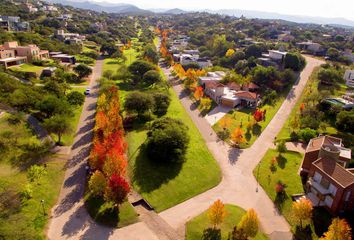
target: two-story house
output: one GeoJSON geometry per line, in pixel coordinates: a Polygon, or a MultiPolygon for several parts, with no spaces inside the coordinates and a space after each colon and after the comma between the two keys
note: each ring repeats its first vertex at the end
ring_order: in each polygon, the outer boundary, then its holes
{"type": "Polygon", "coordinates": [[[40,50],[38,46],[33,44],[26,46],[19,46],[17,42],[15,41],[11,42],[8,42],[4,43],[3,47],[7,50],[12,50],[14,51],[16,56],[21,57],[27,57],[27,61],[30,62],[34,60],[40,60],[45,59],[49,57],[49,53],[48,50],[40,50]]]}
{"type": "Polygon", "coordinates": [[[337,214],[342,211],[350,210],[354,208],[354,169],[347,168],[349,163],[351,160],[351,150],[343,146],[341,139],[329,136],[321,136],[311,140],[308,145],[306,151],[300,170],[301,175],[307,178],[306,187],[306,197],[311,200],[314,206],[322,206],[329,210],[332,214],[337,214]]]}

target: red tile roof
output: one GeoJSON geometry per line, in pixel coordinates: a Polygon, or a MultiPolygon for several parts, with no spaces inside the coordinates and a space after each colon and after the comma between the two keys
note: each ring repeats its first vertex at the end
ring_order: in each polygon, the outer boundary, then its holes
{"type": "Polygon", "coordinates": [[[243,85],[243,87],[251,89],[258,89],[259,87],[259,86],[251,82],[250,83],[243,85]]]}
{"type": "Polygon", "coordinates": [[[230,89],[235,90],[240,90],[241,89],[241,85],[234,82],[230,82],[232,83],[228,83],[227,85],[230,89]]]}
{"type": "Polygon", "coordinates": [[[320,158],[312,164],[319,169],[330,178],[345,188],[353,184],[354,184],[354,174],[344,168],[340,165],[334,160],[327,158],[320,158]]]}
{"type": "Polygon", "coordinates": [[[250,99],[255,100],[257,99],[257,94],[252,92],[246,91],[238,91],[240,92],[236,92],[235,95],[237,97],[250,99]]]}
{"type": "Polygon", "coordinates": [[[315,151],[316,151],[320,150],[323,144],[334,145],[342,145],[342,140],[339,138],[334,137],[325,135],[327,136],[320,136],[316,138],[312,138],[307,147],[306,152],[315,151]]]}

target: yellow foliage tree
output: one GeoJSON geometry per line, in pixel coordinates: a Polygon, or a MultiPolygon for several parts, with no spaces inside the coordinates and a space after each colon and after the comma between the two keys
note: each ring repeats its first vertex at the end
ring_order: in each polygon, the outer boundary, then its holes
{"type": "Polygon", "coordinates": [[[223,221],[226,215],[226,211],[224,205],[221,200],[218,199],[210,206],[208,212],[208,216],[209,220],[213,227],[213,228],[217,228],[223,221]]]}
{"type": "Polygon", "coordinates": [[[293,202],[292,208],[293,214],[299,221],[300,225],[301,229],[303,221],[310,220],[312,216],[313,207],[311,201],[305,198],[303,198],[298,201],[293,202]]]}
{"type": "Polygon", "coordinates": [[[233,121],[229,118],[231,117],[226,116],[222,118],[219,122],[220,128],[221,126],[224,130],[230,127],[232,122],[233,121]]]}
{"type": "Polygon", "coordinates": [[[243,229],[243,230],[248,237],[255,237],[257,234],[259,226],[259,222],[258,217],[254,209],[249,209],[242,218],[237,227],[239,229],[243,229]]]}
{"type": "Polygon", "coordinates": [[[227,57],[231,57],[235,52],[235,50],[233,49],[228,49],[225,55],[227,57]]]}
{"type": "Polygon", "coordinates": [[[344,219],[334,218],[332,221],[331,225],[330,225],[328,230],[320,240],[350,240],[352,239],[351,228],[347,222],[344,219]]]}
{"type": "Polygon", "coordinates": [[[245,140],[243,134],[244,134],[242,129],[240,127],[236,127],[232,133],[231,135],[231,139],[236,145],[240,145],[238,144],[245,142],[245,140]]]}
{"type": "Polygon", "coordinates": [[[200,106],[201,110],[210,110],[212,104],[212,100],[211,99],[207,97],[202,97],[204,98],[201,98],[200,102],[200,106]]]}
{"type": "Polygon", "coordinates": [[[204,94],[203,89],[200,85],[199,87],[196,87],[195,90],[194,94],[194,98],[198,101],[202,98],[204,94]]]}
{"type": "Polygon", "coordinates": [[[97,170],[91,175],[89,182],[89,188],[91,192],[94,196],[103,196],[105,188],[106,188],[106,181],[105,177],[101,171],[97,170]]]}

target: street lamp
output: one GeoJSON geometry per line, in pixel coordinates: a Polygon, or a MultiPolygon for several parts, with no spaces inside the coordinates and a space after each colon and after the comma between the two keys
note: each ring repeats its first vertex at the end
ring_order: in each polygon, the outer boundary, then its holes
{"type": "Polygon", "coordinates": [[[259,174],[260,162],[257,169],[257,175],[256,182],[257,180],[256,192],[258,192],[259,180],[259,174]]]}
{"type": "Polygon", "coordinates": [[[40,201],[41,203],[42,208],[43,212],[44,217],[46,214],[44,206],[44,200],[43,199],[40,201]]]}

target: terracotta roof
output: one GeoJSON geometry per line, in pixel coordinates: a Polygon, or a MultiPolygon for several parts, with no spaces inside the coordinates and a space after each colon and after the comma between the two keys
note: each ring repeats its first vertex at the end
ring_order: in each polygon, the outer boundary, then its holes
{"type": "Polygon", "coordinates": [[[323,144],[336,145],[342,145],[342,141],[340,138],[336,138],[331,136],[327,136],[327,135],[325,136],[320,136],[316,138],[311,139],[307,147],[306,152],[315,151],[316,151],[320,150],[323,144]]]}
{"type": "Polygon", "coordinates": [[[251,82],[252,83],[249,83],[242,86],[250,89],[258,89],[259,87],[259,86],[251,82]]]}
{"type": "Polygon", "coordinates": [[[256,100],[257,98],[257,94],[252,92],[246,91],[238,91],[240,92],[236,92],[235,95],[237,97],[251,99],[256,100]]]}
{"type": "Polygon", "coordinates": [[[313,163],[314,167],[315,166],[332,179],[343,187],[345,188],[349,186],[354,183],[354,174],[353,174],[344,168],[335,161],[331,159],[327,158],[321,158],[314,162],[313,163]]]}
{"type": "Polygon", "coordinates": [[[231,82],[227,84],[228,87],[233,90],[240,90],[241,89],[241,85],[234,82],[231,82]]]}
{"type": "Polygon", "coordinates": [[[206,82],[205,85],[206,88],[213,89],[219,87],[224,87],[224,85],[220,83],[212,81],[208,82],[206,82]]]}

